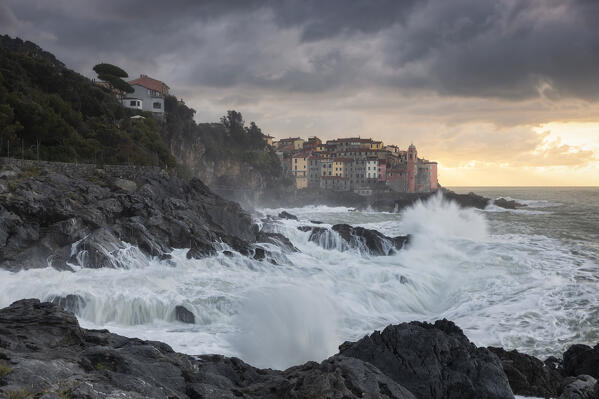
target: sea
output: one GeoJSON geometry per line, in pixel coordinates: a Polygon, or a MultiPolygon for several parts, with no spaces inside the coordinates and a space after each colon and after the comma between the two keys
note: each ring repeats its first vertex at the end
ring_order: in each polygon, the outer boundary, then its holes
{"type": "Polygon", "coordinates": [[[224,245],[217,256],[199,260],[187,259],[184,249],[174,251],[169,261],[148,258],[132,245],[113,255],[128,266],[117,269],[94,269],[74,267],[74,271],[58,271],[51,268],[34,269],[13,273],[0,270],[0,308],[25,297],[46,300],[71,294],[79,295],[86,302],[76,316],[85,328],[105,328],[122,335],[166,342],[178,351],[194,355],[212,353],[238,357],[255,366],[282,369],[311,360],[320,361],[336,353],[342,342],[356,339],[388,325],[415,320],[432,322],[444,318],[454,321],[477,346],[501,346],[540,357],[559,356],[573,343],[593,344],[599,343],[599,188],[454,187],[454,192],[473,192],[491,198],[511,198],[526,206],[512,211],[492,205],[483,210],[462,208],[439,195],[397,212],[356,211],[345,207],[311,206],[285,209],[300,220],[268,221],[283,209],[255,209],[254,220],[268,230],[284,234],[299,251],[288,254],[269,244],[275,262],[259,261],[237,254],[226,256],[224,245]],[[389,236],[411,234],[409,246],[392,256],[372,256],[363,248],[346,248],[332,232],[325,247],[308,240],[309,233],[296,229],[301,226],[329,227],[340,222],[377,230],[389,236]],[[195,314],[195,325],[175,321],[175,307],[183,306],[195,314]]]}

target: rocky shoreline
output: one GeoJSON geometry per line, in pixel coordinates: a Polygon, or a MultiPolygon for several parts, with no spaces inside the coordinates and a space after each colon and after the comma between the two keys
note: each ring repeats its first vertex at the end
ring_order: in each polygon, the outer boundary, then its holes
{"type": "Polygon", "coordinates": [[[288,398],[500,399],[513,398],[515,394],[566,399],[591,399],[599,397],[599,345],[594,348],[574,344],[564,355],[563,362],[553,357],[543,362],[531,356],[497,348],[475,347],[454,323],[443,319],[434,323],[412,322],[389,326],[355,342],[346,342],[340,345],[338,353],[320,363],[310,362],[281,371],[255,368],[238,359],[215,355],[192,356],[174,352],[167,344],[120,336],[105,330],[89,330],[80,327],[74,315],[51,303],[41,303],[37,298],[18,301],[0,311],[0,398],[86,399],[109,398],[288,398]]]}
{"type": "Polygon", "coordinates": [[[258,243],[289,243],[279,235],[261,232],[250,216],[236,203],[224,199],[213,193],[198,178],[186,182],[159,169],[122,166],[117,169],[100,168],[72,165],[66,170],[57,170],[56,165],[41,163],[33,167],[7,166],[0,173],[0,268],[12,271],[51,266],[60,270],[69,270],[71,265],[94,268],[107,267],[124,267],[116,254],[127,249],[126,243],[132,245],[147,256],[167,260],[173,248],[188,248],[187,258],[200,258],[213,255],[219,250],[230,249],[251,257],[264,259],[268,251],[258,243]]]}
{"type": "MultiPolygon", "coordinates": [[[[281,371],[255,368],[238,359],[215,355],[191,356],[175,352],[165,343],[122,337],[104,330],[81,329],[74,314],[85,304],[76,294],[52,298],[52,303],[41,303],[38,299],[21,300],[0,311],[0,398],[230,398],[404,398],[408,399],[513,398],[513,394],[562,399],[599,399],[599,346],[572,345],[560,359],[552,358],[542,361],[531,356],[498,348],[475,347],[455,324],[444,319],[433,323],[414,322],[392,325],[358,341],[342,343],[337,354],[319,363],[313,361],[281,371]]],[[[282,253],[298,251],[288,239],[271,228],[280,219],[297,220],[297,229],[309,235],[309,240],[327,249],[358,249],[374,256],[390,255],[410,244],[410,236],[388,237],[375,230],[342,224],[325,227],[319,222],[304,223],[288,212],[263,220],[260,228],[239,205],[215,195],[199,180],[184,181],[159,169],[130,167],[101,168],[71,165],[62,169],[42,164],[36,166],[10,165],[0,170],[0,268],[13,272],[31,268],[53,267],[67,272],[74,267],[129,267],[120,263],[122,252],[134,248],[146,256],[168,262],[173,248],[187,248],[187,258],[199,258],[234,251],[257,260],[277,263],[265,243],[277,246],[282,253]]],[[[433,194],[382,198],[376,209],[395,211],[433,194]]],[[[461,195],[444,191],[444,195],[464,207],[485,208],[490,200],[473,194],[461,195]]],[[[196,316],[183,306],[176,306],[174,320],[194,324],[196,316]]],[[[495,202],[497,206],[518,207],[522,205],[507,200],[495,202]]]]}
{"type": "MultiPolygon", "coordinates": [[[[268,207],[300,207],[312,205],[340,206],[364,210],[369,209],[382,212],[397,212],[414,204],[419,201],[424,201],[437,194],[437,192],[423,193],[401,193],[393,192],[381,193],[371,196],[362,196],[352,192],[337,192],[328,190],[312,189],[301,189],[280,198],[270,198],[266,195],[264,200],[268,207]]],[[[492,204],[496,206],[508,209],[514,209],[526,206],[513,200],[508,200],[504,198],[492,199],[484,197],[472,192],[465,194],[459,194],[445,188],[438,189],[445,198],[452,201],[465,208],[469,207],[483,209],[492,204]]]]}

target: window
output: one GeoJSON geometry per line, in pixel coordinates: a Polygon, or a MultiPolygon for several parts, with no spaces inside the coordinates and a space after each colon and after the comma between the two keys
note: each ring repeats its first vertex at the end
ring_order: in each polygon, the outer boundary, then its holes
{"type": "Polygon", "coordinates": [[[160,109],[162,108],[162,104],[159,102],[154,102],[153,104],[153,108],[156,109],[160,109]]]}
{"type": "Polygon", "coordinates": [[[132,100],[131,102],[130,100],[130,106],[137,106],[137,101],[132,100]]]}

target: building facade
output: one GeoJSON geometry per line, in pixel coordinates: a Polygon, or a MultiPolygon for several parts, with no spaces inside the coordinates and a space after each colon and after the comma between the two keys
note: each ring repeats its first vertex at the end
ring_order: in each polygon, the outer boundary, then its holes
{"type": "MultiPolygon", "coordinates": [[[[152,112],[156,117],[163,118],[165,110],[164,109],[164,97],[169,94],[169,87],[164,82],[151,78],[146,75],[140,75],[140,78],[127,82],[133,87],[134,92],[127,96],[132,99],[141,100],[141,109],[144,111],[152,112]]],[[[128,106],[125,102],[124,106],[128,106]]]]}

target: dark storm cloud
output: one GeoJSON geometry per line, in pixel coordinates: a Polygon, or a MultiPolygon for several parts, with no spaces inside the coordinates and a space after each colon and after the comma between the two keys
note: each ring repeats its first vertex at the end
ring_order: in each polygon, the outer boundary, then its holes
{"type": "Polygon", "coordinates": [[[9,0],[8,8],[0,6],[0,20],[21,36],[39,42],[77,70],[87,69],[101,57],[105,61],[115,60],[129,67],[168,71],[173,85],[223,87],[247,86],[272,91],[322,92],[380,87],[410,91],[432,91],[449,96],[496,97],[521,99],[538,96],[595,99],[599,96],[599,30],[596,26],[599,15],[599,2],[587,0],[571,1],[543,0],[430,0],[424,1],[368,0],[196,1],[91,0],[42,2],[30,0],[9,0]]]}

